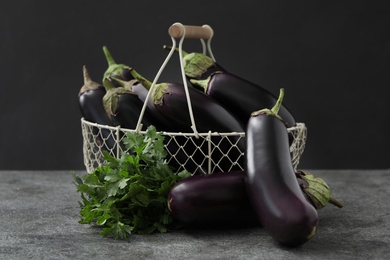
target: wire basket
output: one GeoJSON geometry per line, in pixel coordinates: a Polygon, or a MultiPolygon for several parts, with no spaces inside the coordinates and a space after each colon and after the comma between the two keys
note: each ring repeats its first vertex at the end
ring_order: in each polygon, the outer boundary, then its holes
{"type": "MultiPolygon", "coordinates": [[[[175,167],[177,172],[179,172],[185,169],[194,172],[209,174],[215,172],[225,172],[245,169],[244,164],[244,152],[238,148],[237,143],[243,138],[245,138],[245,133],[218,133],[209,131],[208,133],[198,133],[197,137],[194,133],[161,132],[164,137],[164,145],[167,152],[167,163],[175,167]],[[222,147],[230,147],[227,149],[220,148],[222,143],[229,144],[222,147]]],[[[87,121],[82,118],[81,121],[83,141],[83,148],[84,162],[87,172],[92,172],[98,167],[102,166],[104,163],[103,151],[105,150],[118,159],[125,150],[122,140],[127,132],[135,132],[136,130],[101,125],[87,121]]],[[[292,140],[290,150],[293,165],[296,170],[301,156],[304,151],[307,133],[306,127],[304,123],[297,123],[295,127],[287,128],[292,140]]],[[[139,132],[143,134],[144,130],[139,132]]]]}
{"type": "MultiPolygon", "coordinates": [[[[220,133],[216,132],[198,133],[192,111],[191,100],[189,95],[185,72],[183,67],[182,52],[182,45],[184,38],[197,38],[201,41],[204,55],[208,51],[210,57],[215,61],[210,45],[213,34],[211,27],[205,24],[201,27],[191,26],[185,26],[180,23],[175,23],[169,29],[173,45],[172,48],[153,81],[146,99],[147,100],[161,74],[176,48],[176,38],[180,38],[179,47],[179,55],[184,88],[185,88],[189,114],[191,121],[193,133],[169,132],[160,132],[164,137],[164,143],[167,154],[167,163],[174,167],[178,173],[183,170],[187,170],[192,173],[210,174],[216,172],[226,172],[240,170],[244,170],[244,153],[238,144],[245,141],[245,132],[240,132],[220,133]],[[207,46],[204,39],[208,39],[207,46]]],[[[144,135],[145,131],[141,131],[142,127],[142,120],[146,107],[146,103],[141,111],[136,129],[129,129],[100,125],[95,123],[89,122],[82,118],[81,121],[83,140],[83,148],[84,162],[87,172],[92,172],[104,163],[103,151],[105,150],[118,159],[125,150],[123,143],[123,138],[127,132],[137,132],[144,135]]],[[[288,128],[291,140],[290,150],[293,166],[296,169],[305,147],[307,132],[306,127],[304,123],[297,123],[295,127],[288,128]]]]}

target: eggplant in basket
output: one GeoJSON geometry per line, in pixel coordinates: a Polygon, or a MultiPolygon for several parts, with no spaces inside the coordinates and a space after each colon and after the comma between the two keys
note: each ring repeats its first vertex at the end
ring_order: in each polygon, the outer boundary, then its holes
{"type": "MultiPolygon", "coordinates": [[[[170,133],[165,136],[164,142],[167,150],[171,155],[168,159],[168,163],[178,172],[185,169],[194,174],[203,174],[207,172],[207,169],[199,165],[199,160],[195,160],[195,158],[204,158],[204,155],[196,148],[197,141],[193,142],[188,140],[184,137],[179,135],[173,137],[170,133]]],[[[133,78],[127,81],[122,80],[117,77],[111,79],[119,84],[119,87],[131,90],[133,93],[137,94],[139,99],[143,102],[147,102],[145,112],[148,112],[153,119],[150,123],[154,125],[158,131],[165,132],[175,132],[176,130],[174,123],[163,117],[154,105],[151,99],[146,100],[148,90],[138,81],[133,78]]],[[[129,69],[124,67],[123,72],[124,75],[128,74],[129,69]]],[[[145,123],[142,118],[143,124],[145,123]]],[[[127,75],[126,78],[130,78],[127,75]]]]}
{"type": "MultiPolygon", "coordinates": [[[[114,126],[112,120],[110,119],[105,111],[102,100],[106,93],[104,86],[92,80],[86,66],[83,66],[83,70],[84,84],[81,88],[79,92],[78,98],[80,110],[82,115],[84,119],[90,122],[95,123],[102,125],[109,126],[114,126]]],[[[93,142],[97,143],[98,145],[103,147],[103,149],[110,151],[114,151],[116,147],[116,143],[109,129],[100,129],[93,127],[92,131],[94,138],[93,142]]]]}
{"type": "MultiPolygon", "coordinates": [[[[188,88],[192,110],[197,132],[202,133],[206,133],[210,131],[221,133],[244,133],[244,126],[232,114],[214,100],[200,91],[193,88],[188,88]]],[[[175,127],[174,131],[179,132],[192,134],[194,131],[190,117],[188,102],[184,85],[180,83],[160,83],[155,85],[150,94],[151,101],[156,111],[163,117],[173,123],[175,127]]],[[[221,171],[228,171],[242,169],[243,157],[242,155],[245,148],[245,139],[237,136],[233,136],[228,138],[217,136],[211,139],[215,143],[212,159],[216,165],[210,172],[221,171]]],[[[207,143],[201,138],[192,138],[192,142],[184,138],[181,138],[186,145],[185,150],[179,151],[185,153],[183,157],[187,156],[186,160],[193,160],[198,164],[203,165],[203,169],[207,168],[207,160],[208,148],[207,143]]],[[[134,78],[139,81],[142,85],[148,89],[151,87],[152,83],[138,73],[133,68],[130,71],[134,78]]]]}
{"type": "MultiPolygon", "coordinates": [[[[103,102],[105,110],[107,114],[114,123],[114,124],[123,128],[130,129],[136,129],[144,103],[135,92],[131,89],[120,86],[116,87],[115,88],[111,80],[116,81],[112,79],[106,78],[103,80],[103,84],[106,90],[106,94],[103,98],[103,102]]],[[[156,126],[158,122],[146,106],[142,119],[142,123],[143,129],[139,130],[145,130],[148,126],[152,125],[156,126]]]]}
{"type": "MultiPolygon", "coordinates": [[[[183,67],[186,75],[194,87],[198,88],[217,101],[246,125],[251,113],[258,110],[271,107],[275,104],[277,97],[263,87],[240,77],[227,71],[219,64],[213,61],[211,57],[201,53],[188,53],[183,50],[183,67]]],[[[279,114],[287,124],[288,128],[297,125],[295,120],[289,109],[282,105],[280,109],[279,114]]],[[[168,50],[171,47],[165,46],[168,50]]]]}

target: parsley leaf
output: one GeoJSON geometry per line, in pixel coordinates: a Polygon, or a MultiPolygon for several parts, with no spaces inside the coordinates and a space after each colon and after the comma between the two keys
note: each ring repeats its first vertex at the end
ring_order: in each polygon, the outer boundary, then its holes
{"type": "Polygon", "coordinates": [[[164,136],[157,132],[154,126],[150,126],[144,134],[132,132],[125,135],[124,142],[127,149],[118,159],[104,151],[105,163],[90,173],[80,176],[73,174],[74,182],[77,188],[77,192],[81,194],[79,224],[94,224],[102,227],[102,236],[109,236],[119,239],[128,239],[131,234],[146,234],[158,232],[166,232],[176,227],[167,205],[167,196],[172,186],[180,180],[190,176],[189,172],[185,171],[175,174],[166,161],[167,152],[164,148],[164,136]]]}

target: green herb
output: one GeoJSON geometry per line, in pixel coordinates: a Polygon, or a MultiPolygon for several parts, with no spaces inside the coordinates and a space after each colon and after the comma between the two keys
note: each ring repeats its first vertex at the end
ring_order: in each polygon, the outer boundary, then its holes
{"type": "Polygon", "coordinates": [[[74,182],[77,188],[77,192],[81,193],[80,224],[95,224],[103,228],[101,235],[106,236],[111,236],[117,239],[128,239],[131,234],[148,234],[158,232],[165,232],[176,227],[167,205],[167,195],[174,184],[178,181],[189,176],[189,172],[185,171],[175,174],[165,160],[167,154],[164,148],[163,136],[151,125],[144,134],[136,133],[127,133],[124,139],[124,143],[129,151],[123,153],[120,158],[116,158],[105,152],[104,157],[106,162],[91,173],[80,176],[73,174],[74,182]]]}

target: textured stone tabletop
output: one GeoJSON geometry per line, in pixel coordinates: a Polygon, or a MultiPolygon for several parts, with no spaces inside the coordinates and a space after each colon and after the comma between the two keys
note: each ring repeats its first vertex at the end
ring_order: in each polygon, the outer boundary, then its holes
{"type": "MultiPolygon", "coordinates": [[[[122,241],[101,237],[99,228],[78,224],[80,195],[76,191],[70,171],[0,171],[0,259],[10,260],[15,259],[220,259],[370,259],[390,259],[390,205],[387,200],[390,196],[390,170],[311,170],[313,174],[324,179],[331,187],[333,196],[342,201],[345,206],[340,209],[332,205],[328,205],[319,211],[319,225],[317,233],[309,242],[297,248],[282,248],[260,227],[242,229],[222,230],[182,230],[164,234],[144,235],[135,235],[128,241],[122,241]]],[[[76,174],[85,174],[81,171],[76,174]]]]}

